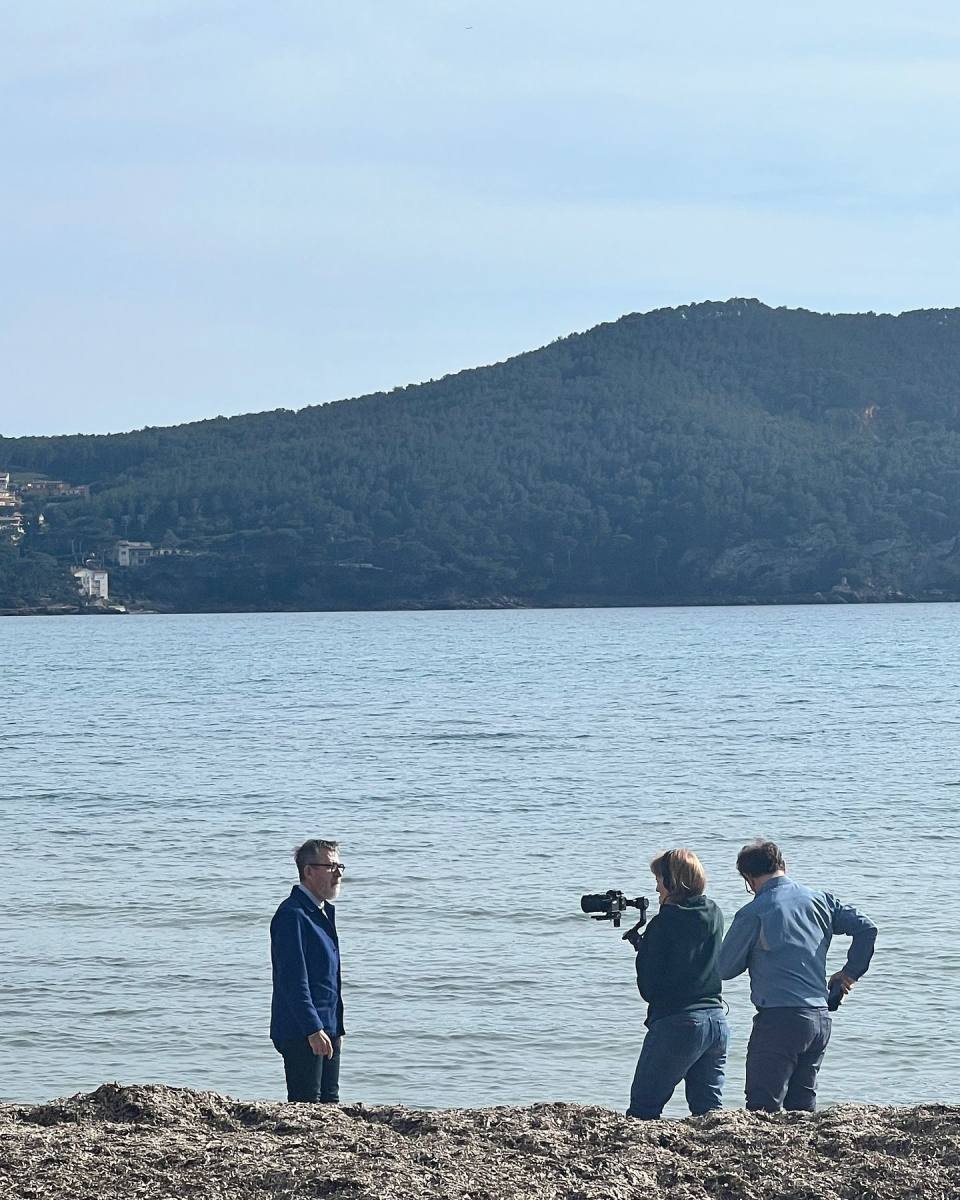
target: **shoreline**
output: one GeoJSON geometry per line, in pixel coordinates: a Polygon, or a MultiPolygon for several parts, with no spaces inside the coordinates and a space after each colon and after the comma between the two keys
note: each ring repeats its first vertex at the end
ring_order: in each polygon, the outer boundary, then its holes
{"type": "Polygon", "coordinates": [[[795,595],[771,598],[745,597],[719,598],[683,598],[671,597],[656,601],[618,597],[589,602],[576,596],[560,598],[556,602],[538,603],[519,597],[486,597],[471,601],[428,602],[364,607],[259,608],[239,607],[171,609],[149,606],[150,603],[102,606],[34,606],[0,609],[0,617],[146,616],[213,615],[235,614],[240,615],[319,612],[332,613],[435,612],[468,611],[533,611],[588,610],[619,608],[665,609],[686,608],[735,608],[832,607],[937,604],[960,603],[960,594],[880,595],[846,592],[833,594],[795,595]]]}
{"type": "Polygon", "coordinates": [[[158,1200],[176,1195],[214,1200],[304,1200],[308,1197],[357,1200],[684,1200],[914,1200],[950,1200],[960,1194],[960,1106],[930,1104],[906,1108],[843,1104],[814,1114],[753,1114],[727,1109],[700,1118],[638,1122],[606,1109],[563,1103],[474,1109],[418,1110],[395,1106],[332,1106],[240,1101],[213,1093],[164,1086],[107,1084],[93,1092],[37,1105],[0,1105],[0,1176],[4,1196],[50,1200],[109,1200],[137,1196],[158,1200]]]}

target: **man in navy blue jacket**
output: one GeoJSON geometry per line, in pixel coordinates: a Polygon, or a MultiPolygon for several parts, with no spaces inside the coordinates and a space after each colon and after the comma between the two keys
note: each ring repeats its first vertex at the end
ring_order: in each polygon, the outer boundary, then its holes
{"type": "Polygon", "coordinates": [[[309,839],[294,853],[300,881],[277,909],[270,926],[273,985],[270,1037],[284,1061],[288,1101],[338,1103],[341,1039],[344,1033],[340,957],[333,901],[338,897],[344,865],[339,859],[339,845],[333,840],[309,839]]]}

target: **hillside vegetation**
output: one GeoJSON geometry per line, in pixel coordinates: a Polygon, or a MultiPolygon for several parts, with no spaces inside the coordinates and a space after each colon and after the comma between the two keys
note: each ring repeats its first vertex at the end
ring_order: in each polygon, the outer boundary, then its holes
{"type": "MultiPolygon", "coordinates": [[[[395,391],[297,411],[282,410],[119,435],[0,439],[0,466],[90,485],[91,497],[48,504],[42,529],[33,520],[19,554],[97,554],[117,538],[165,541],[180,552],[111,577],[111,590],[175,609],[378,607],[495,603],[564,604],[779,601],[815,598],[956,597],[960,583],[960,310],[919,311],[900,315],[828,315],[767,307],[755,300],[733,300],[632,315],[501,363],[395,391]]],[[[0,572],[19,570],[8,553],[0,572]]]]}

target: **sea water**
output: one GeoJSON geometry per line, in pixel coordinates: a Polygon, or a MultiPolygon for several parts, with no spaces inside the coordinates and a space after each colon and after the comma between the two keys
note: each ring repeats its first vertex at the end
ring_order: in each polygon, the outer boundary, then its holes
{"type": "MultiPolygon", "coordinates": [[[[34,1101],[94,1088],[105,1080],[165,1082],[252,1098],[282,1098],[282,1063],[269,1042],[269,919],[296,879],[291,850],[307,836],[339,837],[347,870],[337,911],[345,978],[344,1100],[462,1107],[560,1100],[624,1107],[644,1028],[631,951],[615,930],[580,914],[579,894],[614,887],[656,898],[648,864],[655,852],[683,844],[699,853],[728,922],[748,898],[733,865],[740,845],[760,835],[780,842],[794,878],[833,891],[880,926],[874,966],[841,1008],[820,1081],[824,1102],[960,1102],[960,945],[957,934],[960,774],[960,606],[900,606],[270,614],[10,619],[0,622],[5,706],[0,736],[0,812],[5,849],[0,884],[0,1097],[34,1101]]],[[[745,978],[724,987],[733,1035],[726,1103],[742,1104],[743,1058],[752,1012],[745,978]]],[[[843,965],[844,939],[836,939],[830,967],[843,965]]],[[[679,1094],[667,1113],[685,1112],[679,1094]]]]}

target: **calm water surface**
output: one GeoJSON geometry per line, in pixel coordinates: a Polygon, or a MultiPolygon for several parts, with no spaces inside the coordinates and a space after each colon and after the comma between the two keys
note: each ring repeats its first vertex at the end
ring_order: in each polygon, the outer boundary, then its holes
{"type": "MultiPolygon", "coordinates": [[[[0,895],[0,1097],[33,1101],[93,1088],[105,1080],[158,1081],[262,1098],[282,1097],[282,1064],[269,1043],[268,919],[295,879],[289,853],[306,835],[339,836],[348,870],[338,911],[347,981],[344,1099],[441,1107],[563,1099],[623,1108],[643,1029],[630,952],[614,931],[579,914],[579,893],[613,887],[655,895],[647,865],[655,851],[684,843],[700,852],[727,920],[747,898],[733,866],[738,846],[759,834],[780,840],[793,875],[859,906],[882,927],[874,967],[838,1015],[820,1092],[826,1101],[960,1102],[960,952],[956,930],[960,783],[960,606],[936,606],[192,616],[0,620],[7,711],[0,735],[0,810],[5,846],[0,895]]],[[[751,1012],[745,979],[727,986],[734,1040],[727,1103],[742,1104],[742,1063],[751,1012]]]]}

